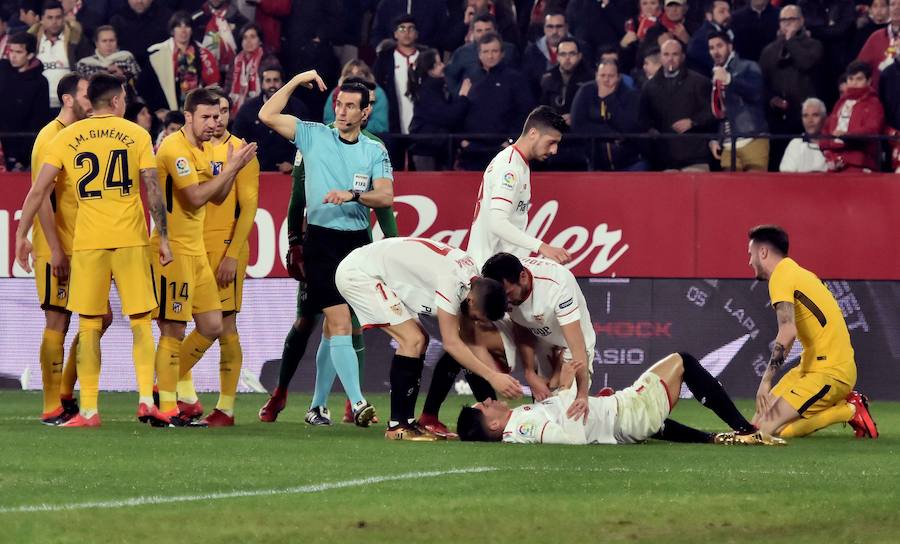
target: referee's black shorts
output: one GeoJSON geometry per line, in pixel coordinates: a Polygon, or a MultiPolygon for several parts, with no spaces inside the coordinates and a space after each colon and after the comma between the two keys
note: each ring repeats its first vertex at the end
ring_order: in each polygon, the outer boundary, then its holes
{"type": "Polygon", "coordinates": [[[303,244],[304,266],[307,279],[306,298],[303,302],[304,315],[313,315],[328,307],[346,303],[335,285],[335,275],[338,265],[350,252],[371,242],[369,230],[341,231],[314,225],[308,225],[303,244]]]}

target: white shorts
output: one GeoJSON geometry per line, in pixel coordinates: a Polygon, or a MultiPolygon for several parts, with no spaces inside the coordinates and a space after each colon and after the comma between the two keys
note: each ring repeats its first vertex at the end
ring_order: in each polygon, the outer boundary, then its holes
{"type": "Polygon", "coordinates": [[[335,284],[341,295],[352,308],[359,322],[363,329],[393,326],[415,318],[414,314],[410,311],[394,292],[381,280],[368,274],[360,269],[355,263],[358,254],[352,253],[338,265],[335,275],[335,284]]]}
{"type": "Polygon", "coordinates": [[[671,410],[667,387],[659,376],[648,371],[642,374],[633,385],[614,394],[618,405],[617,417],[614,428],[614,434],[618,443],[625,444],[641,442],[649,438],[661,429],[671,410]]]}

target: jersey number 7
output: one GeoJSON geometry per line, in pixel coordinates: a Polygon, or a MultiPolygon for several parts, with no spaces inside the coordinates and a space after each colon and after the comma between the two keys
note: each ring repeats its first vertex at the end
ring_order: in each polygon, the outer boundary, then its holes
{"type": "MultiPolygon", "coordinates": [[[[107,163],[108,165],[105,173],[104,190],[119,190],[121,196],[129,196],[134,182],[129,176],[127,149],[111,150],[107,163]]],[[[91,190],[87,187],[100,173],[100,162],[96,154],[89,152],[82,152],[75,156],[76,167],[81,168],[87,166],[88,170],[77,182],[79,197],[84,200],[102,198],[102,192],[98,190],[91,190]]]]}

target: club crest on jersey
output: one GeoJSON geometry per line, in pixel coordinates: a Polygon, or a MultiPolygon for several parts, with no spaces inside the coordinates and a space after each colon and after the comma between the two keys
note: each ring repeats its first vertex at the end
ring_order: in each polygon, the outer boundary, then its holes
{"type": "Polygon", "coordinates": [[[525,423],[527,424],[522,424],[518,426],[517,431],[521,436],[532,437],[536,436],[536,425],[529,423],[525,423]]]}
{"type": "Polygon", "coordinates": [[[66,292],[65,288],[59,287],[57,291],[57,296],[58,300],[62,300],[66,298],[66,292]]]}
{"type": "Polygon", "coordinates": [[[220,174],[222,170],[223,164],[223,162],[219,161],[211,161],[212,174],[215,176],[220,174]]]}
{"type": "Polygon", "coordinates": [[[400,316],[402,312],[402,308],[400,303],[396,303],[398,304],[391,305],[390,308],[391,310],[395,315],[400,316]]]}
{"type": "Polygon", "coordinates": [[[176,313],[180,313],[182,310],[182,303],[178,302],[173,302],[172,307],[173,312],[176,313]]]}
{"type": "Polygon", "coordinates": [[[532,317],[534,322],[535,321],[542,324],[544,317],[544,315],[542,314],[534,314],[532,317]]]}
{"type": "Polygon", "coordinates": [[[190,163],[188,159],[184,157],[178,157],[175,162],[176,173],[180,176],[185,176],[190,174],[191,170],[190,163]]]}
{"type": "Polygon", "coordinates": [[[501,182],[504,187],[511,189],[515,186],[516,182],[516,177],[514,172],[509,171],[504,174],[501,182]]]}

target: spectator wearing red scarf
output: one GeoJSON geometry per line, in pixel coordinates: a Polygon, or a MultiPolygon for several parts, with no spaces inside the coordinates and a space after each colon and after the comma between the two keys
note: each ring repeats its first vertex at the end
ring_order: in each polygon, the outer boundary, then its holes
{"type": "Polygon", "coordinates": [[[162,108],[170,110],[180,109],[187,93],[198,87],[220,84],[220,76],[217,61],[211,52],[192,40],[191,16],[186,12],[181,11],[175,13],[170,20],[169,27],[171,38],[148,48],[150,64],[158,82],[157,88],[141,94],[155,110],[162,108]]]}
{"type": "Polygon", "coordinates": [[[873,70],[869,65],[861,61],[855,61],[848,66],[846,73],[847,80],[846,88],[825,123],[823,134],[840,138],[835,139],[824,139],[819,143],[825,155],[829,171],[835,172],[844,171],[856,172],[868,170],[875,171],[879,170],[878,157],[880,145],[878,140],[851,139],[851,135],[880,135],[884,127],[884,108],[876,92],[871,86],[873,70]]]}
{"type": "Polygon", "coordinates": [[[260,67],[266,63],[267,56],[264,45],[263,32],[257,24],[249,23],[242,28],[239,35],[241,50],[234,59],[233,67],[229,72],[226,85],[232,104],[232,114],[236,114],[246,101],[257,96],[261,93],[261,85],[259,73],[260,67]]]}
{"type": "Polygon", "coordinates": [[[206,0],[200,10],[192,15],[193,23],[193,33],[198,39],[203,47],[209,50],[217,60],[219,69],[223,78],[227,78],[230,71],[233,67],[234,60],[240,45],[235,38],[238,30],[242,29],[248,22],[231,0],[206,0]]]}

